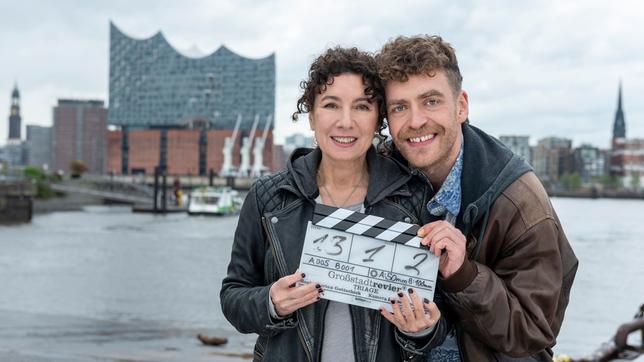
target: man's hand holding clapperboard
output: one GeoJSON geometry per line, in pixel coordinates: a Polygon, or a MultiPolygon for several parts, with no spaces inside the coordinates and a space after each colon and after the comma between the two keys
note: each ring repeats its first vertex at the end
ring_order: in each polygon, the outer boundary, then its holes
{"type": "Polygon", "coordinates": [[[422,298],[433,299],[438,270],[439,260],[429,249],[420,245],[421,238],[416,236],[419,226],[407,223],[388,220],[380,217],[329,206],[316,204],[313,221],[308,223],[299,270],[307,275],[303,283],[315,282],[321,284],[324,291],[322,298],[373,309],[384,307],[391,312],[390,299],[396,297],[399,291],[407,291],[410,287],[422,298]]]}

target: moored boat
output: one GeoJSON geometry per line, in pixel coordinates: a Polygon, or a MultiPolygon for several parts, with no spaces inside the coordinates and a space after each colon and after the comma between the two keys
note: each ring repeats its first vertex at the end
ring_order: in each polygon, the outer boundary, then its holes
{"type": "Polygon", "coordinates": [[[239,195],[237,191],[229,187],[202,187],[191,190],[189,198],[188,211],[189,214],[201,214],[224,215],[234,214],[239,210],[240,204],[239,195]]]}

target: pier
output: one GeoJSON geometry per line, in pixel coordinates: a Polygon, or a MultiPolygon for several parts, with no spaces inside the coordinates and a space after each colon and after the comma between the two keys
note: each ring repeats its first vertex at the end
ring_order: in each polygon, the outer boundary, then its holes
{"type": "Polygon", "coordinates": [[[33,198],[36,192],[35,188],[30,182],[22,180],[0,180],[0,225],[5,224],[27,223],[31,221],[33,210],[33,198]]]}

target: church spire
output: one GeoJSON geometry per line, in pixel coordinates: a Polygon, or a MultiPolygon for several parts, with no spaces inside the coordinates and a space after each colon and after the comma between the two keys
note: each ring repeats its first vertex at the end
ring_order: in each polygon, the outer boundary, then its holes
{"type": "Polygon", "coordinates": [[[11,104],[9,120],[9,140],[21,140],[21,129],[20,102],[20,95],[18,89],[17,84],[15,84],[11,96],[11,104]]]}
{"type": "Polygon", "coordinates": [[[622,84],[620,79],[618,91],[618,103],[614,121],[613,130],[613,139],[622,138],[622,139],[626,137],[625,120],[622,105],[622,84]]]}
{"type": "Polygon", "coordinates": [[[20,96],[18,88],[17,83],[14,83],[14,88],[12,92],[12,105],[14,101],[19,101],[20,96]]]}

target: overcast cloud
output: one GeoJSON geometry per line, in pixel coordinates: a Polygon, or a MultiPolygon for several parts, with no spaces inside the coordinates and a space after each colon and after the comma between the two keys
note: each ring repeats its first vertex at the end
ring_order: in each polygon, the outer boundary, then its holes
{"type": "Polygon", "coordinates": [[[470,95],[470,121],[495,135],[508,134],[530,134],[532,143],[545,136],[557,135],[572,138],[575,146],[585,142],[608,148],[616,103],[618,80],[623,79],[627,137],[644,138],[644,27],[644,5],[637,1],[522,2],[510,1],[463,2],[443,1],[390,1],[379,4],[373,1],[322,2],[302,1],[117,1],[99,3],[84,1],[3,1],[0,5],[0,47],[0,144],[6,143],[10,96],[14,81],[18,82],[22,98],[23,133],[25,124],[52,125],[52,109],[58,98],[95,98],[108,100],[109,20],[128,35],[144,39],[161,30],[175,49],[184,50],[195,46],[207,55],[223,44],[239,54],[250,57],[263,57],[275,51],[277,60],[276,133],[278,140],[295,131],[309,132],[305,121],[295,125],[289,120],[299,94],[298,83],[305,77],[310,61],[327,47],[336,45],[355,46],[374,52],[390,37],[424,33],[441,35],[456,47],[464,80],[463,87],[470,95]]]}

